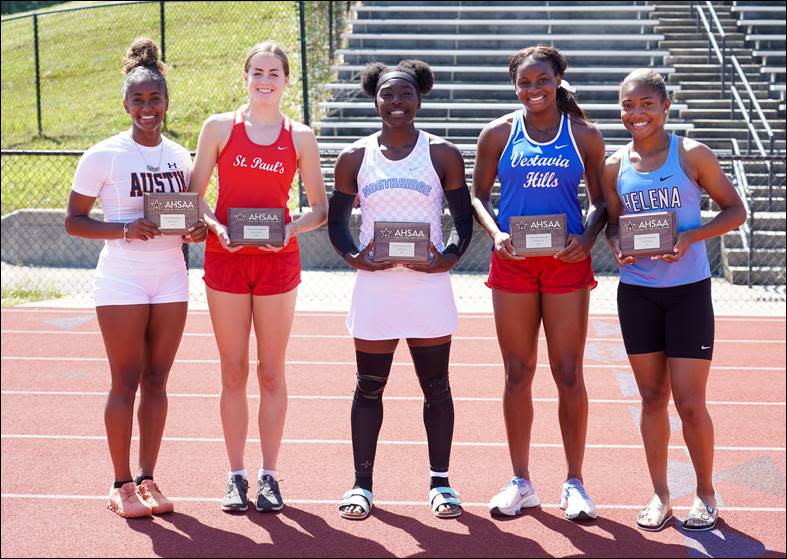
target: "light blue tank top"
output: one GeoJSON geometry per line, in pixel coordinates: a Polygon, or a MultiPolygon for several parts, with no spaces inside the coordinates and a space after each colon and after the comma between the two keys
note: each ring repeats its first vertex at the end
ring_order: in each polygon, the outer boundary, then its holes
{"type": "Polygon", "coordinates": [[[568,115],[562,114],[558,133],[551,141],[544,143],[535,142],[528,136],[524,122],[524,110],[518,110],[514,115],[510,137],[498,163],[498,176],[501,186],[501,191],[498,212],[498,223],[502,231],[509,232],[509,218],[513,216],[524,216],[566,213],[568,233],[578,235],[584,233],[584,224],[578,196],[578,187],[584,173],[584,166],[573,136],[568,115]]]}
{"type": "MultiPolygon", "coordinates": [[[[686,175],[680,163],[678,148],[680,139],[674,133],[671,137],[667,158],[659,169],[649,172],[637,172],[631,165],[628,146],[624,151],[621,161],[617,183],[617,192],[624,206],[625,214],[651,213],[661,211],[675,211],[678,233],[701,227],[701,188],[686,175]]],[[[651,287],[670,287],[698,282],[711,276],[705,242],[694,242],[687,250],[683,257],[677,263],[670,263],[645,257],[639,258],[632,264],[621,267],[620,281],[627,284],[651,287]]]]}

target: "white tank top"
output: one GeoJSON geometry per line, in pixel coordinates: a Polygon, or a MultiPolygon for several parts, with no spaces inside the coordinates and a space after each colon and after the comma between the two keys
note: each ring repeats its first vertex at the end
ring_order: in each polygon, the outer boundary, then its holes
{"type": "Polygon", "coordinates": [[[373,239],[375,221],[423,222],[430,224],[430,239],[438,251],[442,251],[444,247],[442,237],[443,188],[431,160],[428,136],[420,130],[417,142],[411,153],[402,160],[394,161],[385,157],[378,144],[379,132],[366,137],[364,158],[357,176],[358,193],[362,215],[359,241],[362,249],[373,239]]]}

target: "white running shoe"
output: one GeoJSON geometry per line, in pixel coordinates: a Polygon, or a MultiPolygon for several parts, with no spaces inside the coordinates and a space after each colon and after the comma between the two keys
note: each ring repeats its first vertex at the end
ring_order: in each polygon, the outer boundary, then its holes
{"type": "Polygon", "coordinates": [[[560,506],[565,512],[565,518],[571,520],[591,520],[597,518],[596,508],[593,502],[587,493],[581,481],[575,478],[572,478],[563,483],[561,494],[560,506]]]}
{"type": "Polygon", "coordinates": [[[530,508],[538,506],[540,502],[531,481],[519,477],[515,477],[503,487],[499,493],[492,498],[489,504],[489,510],[492,515],[498,515],[515,516],[519,514],[522,508],[530,508]]]}

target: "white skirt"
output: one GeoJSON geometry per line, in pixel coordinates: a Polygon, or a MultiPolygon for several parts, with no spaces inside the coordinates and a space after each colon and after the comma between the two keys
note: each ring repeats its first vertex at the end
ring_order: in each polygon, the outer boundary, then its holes
{"type": "Polygon", "coordinates": [[[449,273],[428,274],[400,267],[388,270],[373,272],[359,270],[356,275],[350,308],[346,323],[348,331],[353,337],[368,340],[411,338],[435,338],[451,334],[457,329],[458,319],[449,273]]]}

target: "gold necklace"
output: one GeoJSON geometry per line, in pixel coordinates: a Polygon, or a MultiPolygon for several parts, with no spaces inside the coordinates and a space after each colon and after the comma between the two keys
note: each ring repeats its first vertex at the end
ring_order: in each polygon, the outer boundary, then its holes
{"type": "Polygon", "coordinates": [[[141,158],[146,165],[147,170],[150,172],[157,172],[160,170],[163,153],[163,137],[160,143],[159,156],[159,160],[157,166],[153,166],[148,163],[139,147],[132,137],[132,143],[135,147],[141,158]]]}

